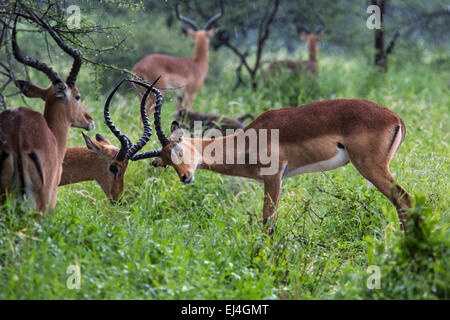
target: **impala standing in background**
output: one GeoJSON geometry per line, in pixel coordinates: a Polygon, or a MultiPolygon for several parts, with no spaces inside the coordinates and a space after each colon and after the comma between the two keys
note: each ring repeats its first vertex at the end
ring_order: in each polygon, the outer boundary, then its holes
{"type": "MultiPolygon", "coordinates": [[[[159,85],[163,88],[176,88],[176,97],[175,102],[176,106],[176,110],[186,109],[191,107],[196,93],[200,90],[208,73],[209,55],[209,39],[214,33],[213,24],[223,16],[223,5],[221,1],[221,12],[212,17],[205,25],[203,29],[199,28],[197,24],[192,20],[179,14],[178,8],[178,4],[175,6],[177,18],[182,21],[190,25],[194,29],[183,29],[186,35],[195,38],[194,58],[181,57],[177,57],[161,54],[154,54],[148,55],[143,58],[133,67],[132,71],[142,78],[149,82],[153,82],[157,77],[162,76],[159,85]]],[[[152,112],[155,104],[154,99],[149,99],[148,109],[148,113],[152,112]]],[[[140,97],[142,89],[135,85],[134,88],[140,97]]]]}
{"type": "Polygon", "coordinates": [[[305,69],[309,71],[313,74],[318,74],[318,56],[320,45],[320,40],[323,36],[324,32],[322,28],[318,28],[315,32],[311,32],[302,26],[298,28],[299,35],[302,39],[306,40],[306,46],[308,53],[308,60],[304,60],[300,59],[298,62],[291,60],[282,60],[273,62],[269,67],[270,72],[281,71],[283,67],[295,72],[300,72],[305,69]]]}
{"type": "MultiPolygon", "coordinates": [[[[60,186],[86,181],[95,180],[100,186],[108,198],[113,201],[117,201],[124,189],[124,178],[128,165],[128,161],[133,159],[136,154],[147,142],[151,135],[151,127],[145,110],[146,100],[153,87],[151,86],[142,97],[140,108],[142,122],[144,125],[144,134],[135,146],[132,144],[130,139],[116,129],[110,118],[109,111],[110,102],[114,94],[123,82],[122,80],[110,94],[105,104],[104,110],[105,122],[112,132],[121,142],[121,149],[117,148],[109,141],[99,134],[97,134],[95,140],[82,133],[87,147],[80,147],[68,148],[66,152],[63,164],[63,169],[60,186]]],[[[161,102],[160,91],[154,91],[155,94],[161,102]]],[[[132,82],[134,80],[123,80],[132,82]]]]}
{"type": "Polygon", "coordinates": [[[79,91],[75,85],[76,79],[82,63],[82,57],[80,53],[66,45],[46,22],[30,11],[29,13],[38,24],[47,30],[62,50],[73,57],[74,61],[69,75],[65,83],[52,68],[39,61],[23,55],[17,44],[16,35],[17,14],[12,33],[12,47],[14,57],[20,62],[43,72],[51,80],[52,85],[46,89],[37,86],[27,81],[17,81],[16,84],[27,97],[40,98],[45,101],[44,115],[25,107],[7,110],[0,114],[0,196],[15,191],[22,196],[28,198],[30,207],[43,213],[54,207],[57,199],[57,188],[61,175],[69,128],[73,126],[90,130],[94,128],[94,120],[81,103],[79,91]]]}
{"type": "Polygon", "coordinates": [[[389,170],[389,163],[405,137],[405,126],[400,117],[388,109],[369,101],[356,99],[335,99],[315,102],[302,106],[264,112],[245,128],[225,137],[209,139],[189,138],[183,137],[176,122],[171,124],[172,137],[168,139],[162,130],[160,122],[160,109],[155,109],[155,127],[162,149],[142,153],[141,158],[157,157],[152,162],[154,166],[173,166],[183,184],[194,181],[194,174],[197,168],[209,170],[227,175],[251,178],[264,183],[263,223],[276,218],[281,189],[282,180],[299,174],[332,170],[352,162],[356,169],[392,202],[397,210],[403,227],[407,216],[403,208],[411,208],[410,196],[393,178],[389,170]],[[250,150],[246,138],[252,139],[252,134],[261,147],[261,140],[266,139],[266,150],[250,150]],[[240,163],[238,158],[245,159],[245,163],[240,163]],[[270,163],[265,155],[270,155],[270,163]]]}

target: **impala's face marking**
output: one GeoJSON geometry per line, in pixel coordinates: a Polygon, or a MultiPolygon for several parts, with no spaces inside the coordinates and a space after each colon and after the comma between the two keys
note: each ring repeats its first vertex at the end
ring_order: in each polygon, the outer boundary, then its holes
{"type": "Polygon", "coordinates": [[[171,126],[171,134],[170,143],[163,148],[159,157],[152,160],[152,165],[156,167],[164,167],[171,166],[175,169],[182,183],[188,184],[194,181],[194,176],[198,163],[196,159],[199,159],[199,155],[197,155],[194,146],[184,138],[183,132],[176,121],[174,121],[171,126]]]}
{"type": "Polygon", "coordinates": [[[98,134],[96,136],[96,141],[83,134],[87,148],[96,153],[98,157],[96,163],[93,163],[96,167],[99,178],[96,179],[107,196],[114,201],[118,200],[124,188],[124,177],[128,164],[128,160],[122,161],[117,161],[116,157],[119,151],[119,149],[113,145],[105,138],[98,134]]]}
{"type": "Polygon", "coordinates": [[[300,35],[302,39],[306,40],[306,45],[308,52],[318,52],[320,47],[320,39],[324,36],[323,32],[317,33],[307,33],[303,31],[302,31],[300,35]]]}
{"type": "Polygon", "coordinates": [[[68,102],[67,106],[69,110],[68,114],[72,122],[72,127],[83,128],[87,130],[93,130],[95,127],[93,118],[85,108],[81,101],[81,96],[77,87],[73,86],[74,87],[68,88],[68,94],[67,96],[68,102]]]}
{"type": "Polygon", "coordinates": [[[74,127],[83,128],[87,130],[93,130],[95,127],[93,118],[82,104],[80,92],[76,86],[68,87],[65,83],[61,82],[55,84],[45,89],[27,81],[19,80],[15,83],[25,96],[32,98],[39,98],[45,101],[50,113],[50,109],[54,110],[65,115],[73,128],[74,127]]]}
{"type": "Polygon", "coordinates": [[[205,30],[199,30],[195,31],[191,29],[187,29],[183,28],[183,32],[186,36],[191,37],[195,39],[203,39],[207,40],[208,39],[215,34],[215,29],[205,30]]]}

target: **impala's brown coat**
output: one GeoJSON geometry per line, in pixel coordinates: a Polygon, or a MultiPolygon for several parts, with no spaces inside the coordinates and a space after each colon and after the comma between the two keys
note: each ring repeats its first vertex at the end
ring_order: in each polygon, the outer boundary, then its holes
{"type": "Polygon", "coordinates": [[[128,164],[128,160],[122,161],[117,161],[116,156],[120,149],[112,145],[107,139],[100,139],[100,141],[93,140],[85,136],[88,147],[82,147],[68,148],[66,152],[63,164],[63,169],[60,186],[86,181],[95,180],[101,187],[107,197],[115,201],[119,200],[121,194],[124,188],[124,177],[128,164]],[[117,174],[114,174],[110,169],[112,165],[117,167],[117,174]]]}
{"type": "Polygon", "coordinates": [[[45,101],[44,115],[25,107],[7,110],[0,114],[0,153],[7,156],[0,169],[1,176],[0,191],[1,196],[6,192],[18,191],[30,199],[30,205],[37,211],[45,213],[49,209],[54,208],[57,198],[56,189],[60,181],[62,169],[62,163],[65,153],[68,133],[70,126],[82,127],[88,130],[93,128],[93,120],[79,100],[79,93],[77,87],[66,87],[63,94],[59,89],[52,86],[46,89],[41,88],[30,83],[21,82],[21,90],[29,97],[39,97],[45,101]],[[31,159],[33,154],[36,156],[35,160],[31,159]]]}
{"type": "MultiPolygon", "coordinates": [[[[361,174],[381,191],[396,207],[403,222],[405,217],[401,208],[411,208],[410,196],[400,185],[396,184],[389,171],[388,164],[404,137],[405,127],[400,117],[391,111],[370,101],[354,99],[337,99],[316,102],[298,107],[267,111],[261,115],[239,133],[214,140],[210,139],[199,140],[186,138],[179,142],[173,141],[162,150],[160,157],[154,160],[155,166],[172,165],[183,182],[188,183],[192,181],[196,168],[205,169],[228,175],[252,178],[264,182],[264,197],[263,219],[265,224],[269,219],[276,217],[276,211],[280,195],[282,179],[305,169],[305,172],[326,171],[345,164],[350,161],[361,174]],[[219,164],[201,154],[199,163],[185,164],[174,164],[171,158],[176,145],[181,146],[184,153],[189,154],[188,150],[195,150],[199,155],[202,151],[195,148],[200,145],[203,149],[214,141],[220,141],[225,145],[233,139],[235,147],[239,135],[243,134],[250,129],[279,129],[279,167],[275,175],[260,175],[260,169],[265,166],[258,160],[258,164],[219,164]],[[342,155],[341,160],[320,169],[319,164],[325,161],[332,161],[342,155]],[[307,166],[313,166],[311,171],[306,171],[307,166]]],[[[248,154],[248,148],[244,152],[248,154]]]]}
{"type": "MultiPolygon", "coordinates": [[[[150,83],[160,76],[162,76],[158,83],[158,87],[163,88],[176,88],[177,92],[176,103],[176,110],[190,108],[193,102],[195,95],[201,88],[208,73],[209,57],[209,38],[214,32],[213,28],[212,30],[200,30],[196,31],[188,30],[186,35],[195,38],[195,46],[193,58],[181,57],[174,57],[169,55],[157,54],[148,55],[143,58],[133,67],[132,71],[150,83]]],[[[153,112],[155,101],[153,97],[149,97],[148,102],[148,113],[153,112]]],[[[142,95],[143,91],[142,87],[134,85],[135,90],[138,94],[139,100],[142,95]]]]}
{"type": "Polygon", "coordinates": [[[318,56],[320,45],[320,40],[324,35],[321,33],[309,33],[301,32],[301,38],[306,40],[306,46],[308,53],[308,60],[303,60],[301,59],[297,62],[290,60],[284,60],[276,61],[270,65],[269,70],[272,72],[276,71],[281,68],[286,68],[296,72],[299,72],[306,68],[309,71],[314,74],[318,74],[318,56]]]}

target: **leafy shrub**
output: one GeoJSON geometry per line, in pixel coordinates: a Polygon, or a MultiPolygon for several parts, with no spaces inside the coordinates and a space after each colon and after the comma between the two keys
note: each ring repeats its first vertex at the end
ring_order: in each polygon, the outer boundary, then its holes
{"type": "Polygon", "coordinates": [[[390,222],[385,231],[385,239],[381,240],[370,237],[366,239],[368,246],[368,264],[379,267],[380,275],[380,289],[369,289],[367,283],[369,275],[365,270],[353,275],[348,270],[344,276],[346,283],[336,293],[336,298],[367,299],[448,299],[448,286],[449,280],[448,267],[450,250],[447,227],[439,224],[439,212],[434,212],[432,207],[423,196],[416,196],[416,203],[407,222],[411,228],[415,221],[420,221],[419,227],[406,234],[399,230],[395,231],[391,228],[393,224],[394,210],[390,211],[390,222]]]}
{"type": "Polygon", "coordinates": [[[305,104],[319,99],[321,95],[321,90],[317,76],[314,75],[307,71],[301,72],[300,73],[287,70],[277,70],[277,71],[267,76],[267,77],[262,85],[266,88],[271,88],[271,90],[264,90],[264,98],[273,99],[273,95],[276,94],[277,101],[281,102],[281,106],[291,106],[291,107],[305,104]]]}

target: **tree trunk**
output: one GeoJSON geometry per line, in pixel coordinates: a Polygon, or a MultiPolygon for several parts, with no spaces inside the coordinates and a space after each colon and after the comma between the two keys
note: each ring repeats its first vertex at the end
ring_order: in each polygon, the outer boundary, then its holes
{"type": "Polygon", "coordinates": [[[380,10],[380,16],[381,28],[375,30],[375,36],[374,40],[375,50],[375,66],[380,67],[383,71],[387,71],[387,55],[384,48],[384,27],[383,20],[385,8],[385,0],[372,0],[372,4],[379,6],[380,10]]]}

